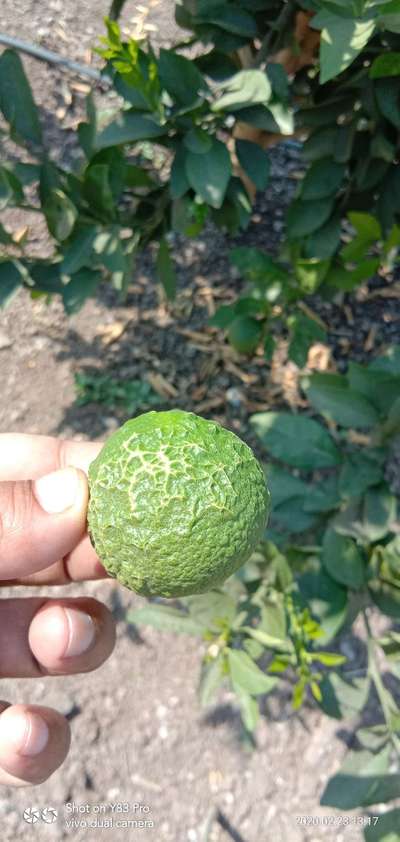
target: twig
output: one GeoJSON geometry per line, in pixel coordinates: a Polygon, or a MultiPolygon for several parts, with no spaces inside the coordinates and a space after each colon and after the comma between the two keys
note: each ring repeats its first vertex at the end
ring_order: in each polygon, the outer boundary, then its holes
{"type": "Polygon", "coordinates": [[[117,21],[121,14],[123,8],[125,4],[126,0],[113,0],[110,8],[109,15],[110,20],[117,21]]]}
{"type": "Polygon", "coordinates": [[[291,17],[294,11],[292,3],[289,1],[283,8],[278,17],[264,37],[259,50],[254,59],[254,66],[258,67],[267,59],[274,35],[279,32],[279,36],[285,28],[291,17]]]}
{"type": "Polygon", "coordinates": [[[380,673],[378,664],[376,658],[376,646],[368,616],[367,609],[363,609],[363,617],[368,639],[367,643],[368,657],[368,672],[376,691],[383,713],[385,721],[390,737],[391,741],[400,757],[400,741],[393,731],[391,720],[392,719],[390,707],[388,703],[386,692],[380,673]]]}
{"type": "Polygon", "coordinates": [[[231,824],[226,816],[222,812],[219,808],[217,811],[217,821],[220,825],[226,832],[231,838],[235,842],[245,842],[244,838],[231,824]]]}
{"type": "Polygon", "coordinates": [[[97,82],[104,82],[109,83],[107,77],[102,76],[99,71],[86,65],[83,65],[77,62],[52,51],[7,35],[0,33],[0,44],[1,44],[25,53],[39,60],[60,66],[63,66],[74,72],[92,79],[97,82]]]}

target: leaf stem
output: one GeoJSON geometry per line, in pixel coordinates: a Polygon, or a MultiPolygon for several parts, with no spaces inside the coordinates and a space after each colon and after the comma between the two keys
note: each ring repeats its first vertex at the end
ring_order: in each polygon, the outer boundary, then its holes
{"type": "Polygon", "coordinates": [[[363,610],[363,617],[368,639],[367,643],[368,657],[368,673],[374,685],[382,709],[389,734],[393,745],[400,758],[400,740],[393,731],[391,720],[392,720],[390,707],[388,703],[386,690],[381,677],[376,657],[376,643],[371,628],[366,607],[363,610]]]}
{"type": "Polygon", "coordinates": [[[275,33],[278,33],[281,37],[282,32],[286,27],[290,20],[294,12],[294,8],[292,2],[289,0],[282,10],[274,23],[264,37],[260,47],[254,59],[253,66],[259,66],[267,59],[275,33]]]}

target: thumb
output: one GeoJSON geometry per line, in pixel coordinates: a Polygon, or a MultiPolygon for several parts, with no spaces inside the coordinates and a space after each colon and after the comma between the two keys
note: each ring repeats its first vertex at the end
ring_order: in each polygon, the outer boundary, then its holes
{"type": "Polygon", "coordinates": [[[87,479],[85,473],[72,467],[68,467],[49,474],[34,481],[0,482],[0,579],[18,578],[45,568],[62,558],[76,546],[85,530],[88,495],[87,479]]]}

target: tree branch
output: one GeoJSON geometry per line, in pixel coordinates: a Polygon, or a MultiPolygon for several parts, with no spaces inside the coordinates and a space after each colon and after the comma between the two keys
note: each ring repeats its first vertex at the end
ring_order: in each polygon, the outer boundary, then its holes
{"type": "Polygon", "coordinates": [[[39,60],[66,68],[78,74],[89,78],[96,82],[107,82],[107,78],[101,75],[100,71],[86,65],[83,65],[77,62],[52,51],[7,35],[0,33],[0,43],[6,46],[27,54],[39,60]]]}

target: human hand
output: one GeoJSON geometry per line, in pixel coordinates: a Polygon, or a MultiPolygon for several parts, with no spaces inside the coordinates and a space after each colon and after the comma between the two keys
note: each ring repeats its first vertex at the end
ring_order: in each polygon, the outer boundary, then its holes
{"type": "MultiPolygon", "coordinates": [[[[107,576],[94,551],[86,531],[86,517],[88,490],[86,473],[89,465],[101,448],[100,444],[57,440],[50,437],[19,434],[0,434],[0,585],[60,585],[107,576]]],[[[40,597],[3,599],[0,604],[0,677],[38,677],[79,673],[97,668],[112,652],[115,641],[114,621],[108,609],[95,599],[88,597],[52,599],[40,597]]],[[[0,700],[0,784],[18,786],[42,783],[62,763],[69,749],[70,737],[69,725],[65,717],[50,708],[26,704],[11,704],[0,700]]]]}

